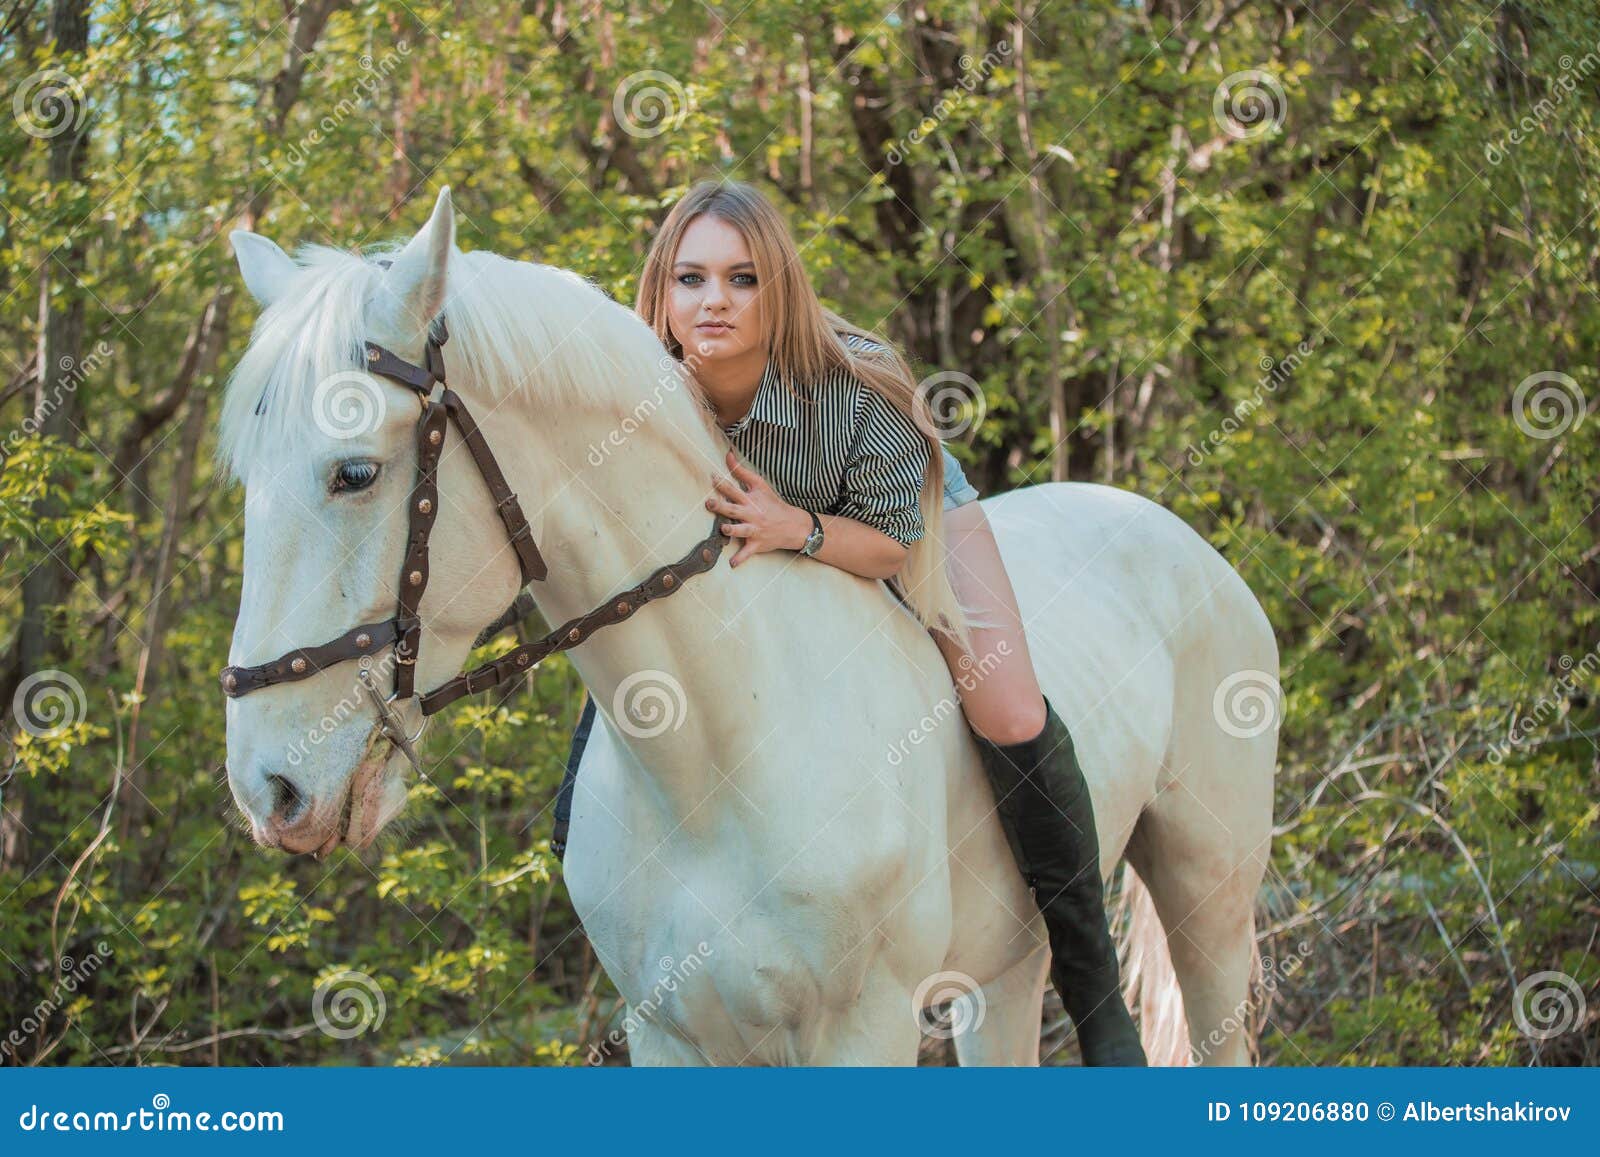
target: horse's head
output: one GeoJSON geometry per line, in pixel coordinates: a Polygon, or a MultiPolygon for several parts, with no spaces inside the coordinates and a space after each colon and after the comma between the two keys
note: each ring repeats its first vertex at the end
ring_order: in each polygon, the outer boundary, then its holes
{"type": "MultiPolygon", "coordinates": [[[[366,370],[365,342],[375,342],[408,362],[423,363],[430,322],[444,309],[453,268],[461,275],[449,190],[444,189],[427,224],[383,266],[340,250],[308,246],[295,261],[268,239],[242,230],[231,235],[245,284],[263,308],[249,346],[229,384],[222,417],[221,449],[245,489],[243,588],[228,662],[244,668],[288,658],[369,624],[396,619],[400,589],[411,575],[407,555],[419,449],[420,393],[366,370]]],[[[361,848],[405,805],[404,755],[376,725],[378,703],[362,684],[364,666],[380,700],[394,688],[396,647],[367,638],[361,659],[311,664],[309,676],[267,685],[227,700],[228,783],[258,842],[289,851],[325,853],[342,842],[361,848]]],[[[477,633],[511,602],[523,580],[494,503],[456,428],[444,429],[437,473],[438,509],[428,542],[429,570],[417,612],[423,627],[414,680],[419,691],[439,685],[461,669],[477,633]]],[[[528,436],[520,417],[474,401],[477,419],[502,449],[528,436]]],[[[420,707],[403,698],[392,705],[400,728],[419,731],[420,707]]],[[[473,384],[449,346],[450,384],[469,400],[473,384]]]]}

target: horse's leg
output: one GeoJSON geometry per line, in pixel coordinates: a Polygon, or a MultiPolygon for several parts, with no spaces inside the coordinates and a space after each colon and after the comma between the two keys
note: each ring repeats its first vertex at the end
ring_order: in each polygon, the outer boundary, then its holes
{"type": "Polygon", "coordinates": [[[1251,668],[1275,673],[1277,656],[1270,638],[1242,629],[1183,674],[1176,690],[1174,724],[1165,761],[1164,784],[1138,820],[1126,854],[1147,888],[1166,933],[1169,952],[1184,1003],[1192,1058],[1206,1065],[1248,1064],[1247,1017],[1250,978],[1255,963],[1254,906],[1269,854],[1276,752],[1276,727],[1242,738],[1219,725],[1212,696],[1228,672],[1251,668]]]}
{"type": "Polygon", "coordinates": [[[1038,1066],[1041,1012],[1049,959],[1048,950],[1044,945],[983,986],[976,995],[959,997],[952,1011],[952,1024],[973,1025],[953,1038],[958,1061],[964,1067],[1038,1066]]]}
{"type": "Polygon", "coordinates": [[[859,997],[845,1015],[831,1014],[800,1063],[821,1066],[916,1066],[921,1037],[921,1020],[913,1005],[913,990],[895,977],[887,967],[879,965],[869,970],[859,997]]]}
{"type": "Polygon", "coordinates": [[[1253,908],[1263,871],[1260,862],[1249,859],[1223,871],[1211,857],[1215,849],[1196,846],[1183,831],[1184,821],[1147,812],[1129,845],[1128,858],[1145,883],[1167,935],[1167,947],[1182,996],[1191,1059],[1203,1065],[1242,1065],[1250,1063],[1246,1033],[1250,978],[1256,953],[1253,908]]]}

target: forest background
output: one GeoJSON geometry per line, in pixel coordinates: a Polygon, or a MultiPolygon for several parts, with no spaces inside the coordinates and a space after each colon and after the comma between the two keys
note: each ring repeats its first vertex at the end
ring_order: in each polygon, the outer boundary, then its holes
{"type": "MultiPolygon", "coordinates": [[[[242,495],[211,459],[220,390],[255,320],[226,239],[229,229],[356,247],[409,234],[450,184],[461,245],[574,268],[628,303],[651,232],[691,182],[721,173],[756,182],[783,208],[826,303],[901,342],[950,416],[950,444],[985,493],[1057,478],[1104,482],[1156,499],[1201,531],[1247,578],[1275,625],[1282,654],[1277,832],[1258,924],[1266,966],[1250,1020],[1258,1057],[1274,1064],[1585,1064],[1600,1058],[1600,806],[1597,453],[1600,143],[1600,10],[1581,0],[866,2],[568,0],[248,3],[12,0],[0,6],[0,71],[12,110],[0,123],[0,687],[0,1060],[7,1064],[577,1063],[626,1055],[594,1048],[618,1024],[621,1004],[582,936],[547,844],[552,800],[582,688],[559,659],[501,698],[450,711],[427,745],[435,783],[414,788],[408,840],[322,862],[279,859],[253,847],[228,795],[217,684],[240,594],[242,495]]],[[[1054,998],[1040,1026],[1049,1064],[1075,1058],[1054,998]]]]}

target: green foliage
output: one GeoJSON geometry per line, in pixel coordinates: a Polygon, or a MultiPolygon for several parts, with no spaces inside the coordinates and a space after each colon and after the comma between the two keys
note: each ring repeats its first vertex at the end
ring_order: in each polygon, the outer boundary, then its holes
{"type": "Polygon", "coordinates": [[[924,369],[967,373],[984,402],[955,449],[988,492],[1068,474],[1149,494],[1197,528],[1244,573],[1278,632],[1285,699],[1278,830],[1261,928],[1314,944],[1307,968],[1281,987],[1259,1037],[1264,1058],[1285,1063],[1514,1063],[1595,1060],[1600,860],[1594,664],[1600,574],[1593,414],[1548,437],[1519,389],[1533,374],[1564,373],[1586,405],[1600,397],[1595,208],[1600,19],[1588,3],[1362,4],[1328,12],[1245,4],[1214,28],[1162,4],[1045,4],[1018,41],[1013,11],[942,1],[910,7],[780,0],[714,16],[701,4],[488,5],[340,3],[302,62],[289,46],[305,7],[120,2],[95,7],[87,55],[54,53],[40,9],[0,49],[11,89],[55,63],[78,78],[89,111],[83,181],[51,175],[51,141],[17,116],[0,123],[0,256],[15,384],[0,391],[0,610],[16,686],[28,614],[55,630],[45,658],[84,689],[83,717],[41,733],[13,717],[0,851],[0,1011],[19,1025],[101,941],[110,951],[85,982],[0,1059],[8,1063],[579,1063],[616,1004],[578,929],[545,840],[580,688],[557,660],[501,702],[458,706],[425,748],[434,776],[412,787],[406,824],[373,855],[291,863],[254,849],[227,796],[218,667],[240,597],[241,498],[208,459],[217,395],[253,321],[225,237],[245,222],[278,238],[362,246],[416,227],[443,182],[455,191],[461,246],[568,266],[628,302],[653,228],[689,182],[722,172],[759,182],[785,211],[825,303],[902,341],[924,369]],[[1563,971],[1589,995],[1590,1016],[1570,1038],[1538,1045],[1514,1024],[1516,981],[1541,970],[1563,971]],[[317,985],[348,971],[367,975],[384,997],[382,1025],[345,1038],[315,1028],[317,985]],[[85,356],[62,393],[37,386],[41,299],[54,317],[81,310],[85,356]],[[619,129],[620,94],[643,72],[665,73],[665,131],[619,129]],[[1264,72],[1272,122],[1260,133],[1218,107],[1225,77],[1264,72]],[[71,573],[59,599],[39,605],[27,591],[52,564],[71,573]]]}

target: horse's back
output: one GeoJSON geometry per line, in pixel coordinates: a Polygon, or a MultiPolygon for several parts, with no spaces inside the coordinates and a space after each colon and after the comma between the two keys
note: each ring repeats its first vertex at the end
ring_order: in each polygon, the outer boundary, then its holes
{"type": "Polygon", "coordinates": [[[1226,613],[1232,626],[1271,636],[1270,626],[1247,586],[1233,568],[1199,533],[1167,508],[1134,492],[1092,483],[1048,483],[1007,492],[982,501],[996,536],[1029,628],[1064,618],[1086,626],[1111,614],[1138,629],[1154,629],[1170,652],[1189,646],[1208,623],[1207,614],[1226,613]]]}

